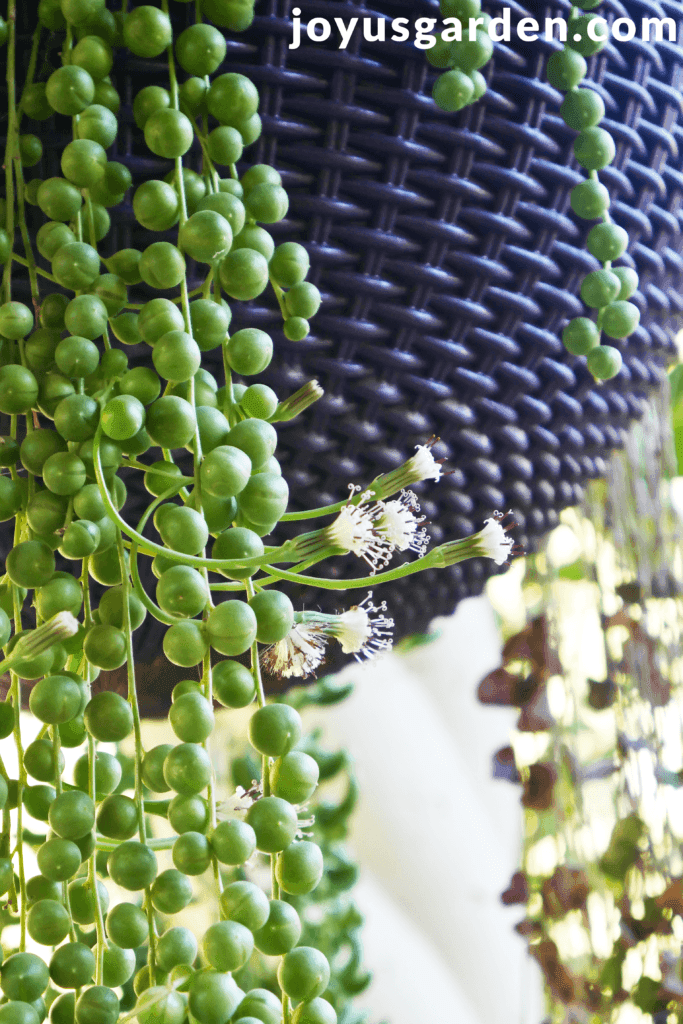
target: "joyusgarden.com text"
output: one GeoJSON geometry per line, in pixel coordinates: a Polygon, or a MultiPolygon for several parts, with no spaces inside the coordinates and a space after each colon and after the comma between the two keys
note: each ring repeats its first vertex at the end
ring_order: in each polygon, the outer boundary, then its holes
{"type": "MultiPolygon", "coordinates": [[[[316,16],[307,21],[300,7],[294,7],[292,37],[288,49],[298,49],[304,39],[314,43],[323,43],[331,38],[338,39],[338,49],[346,49],[356,33],[361,33],[366,42],[413,42],[416,47],[427,50],[436,44],[439,32],[445,42],[476,39],[477,32],[485,28],[494,42],[509,42],[514,34],[524,42],[536,41],[541,35],[548,40],[567,41],[570,24],[564,17],[546,18],[542,23],[531,17],[525,17],[512,24],[511,7],[502,8],[499,15],[491,18],[487,26],[484,17],[472,17],[465,27],[458,18],[450,17],[441,20],[425,17],[412,20],[401,17],[390,20],[376,17],[328,18],[316,16]]],[[[672,18],[644,17],[639,21],[624,17],[619,17],[610,22],[597,15],[587,25],[586,30],[589,38],[595,41],[611,38],[618,42],[632,40],[636,35],[645,41],[677,41],[676,23],[672,18]]]]}

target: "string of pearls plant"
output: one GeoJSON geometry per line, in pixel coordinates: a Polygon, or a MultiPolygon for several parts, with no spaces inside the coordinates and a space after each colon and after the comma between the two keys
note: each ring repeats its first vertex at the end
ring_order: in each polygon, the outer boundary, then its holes
{"type": "Polygon", "coordinates": [[[612,263],[626,252],[629,238],[626,231],[611,221],[609,213],[610,197],[607,188],[599,180],[598,172],[612,163],[616,154],[615,142],[609,132],[599,125],[605,114],[604,102],[597,91],[579,86],[587,74],[586,58],[604,49],[606,38],[593,39],[589,34],[589,24],[598,15],[592,11],[602,0],[584,0],[572,7],[567,30],[567,40],[562,50],[555,52],[547,62],[547,78],[552,85],[567,93],[559,111],[566,125],[579,133],[574,143],[574,154],[580,166],[590,173],[588,178],[574,187],[570,199],[572,209],[582,219],[600,221],[588,232],[587,249],[602,264],[602,268],[588,273],[581,284],[580,294],[584,304],[597,311],[596,320],[583,316],[574,318],[563,330],[562,340],[570,354],[586,356],[587,367],[597,380],[606,380],[618,375],[622,365],[622,354],[616,346],[600,343],[603,332],[609,339],[625,339],[639,326],[640,315],[638,307],[629,300],[638,287],[638,275],[631,267],[613,267],[612,263]]]}
{"type": "Polygon", "coordinates": [[[331,507],[287,514],[289,492],[276,458],[277,424],[301,413],[323,393],[315,380],[283,400],[261,383],[245,383],[269,366],[274,340],[258,328],[230,332],[230,301],[248,301],[273,288],[288,340],[305,338],[322,296],[306,279],[310,257],[295,241],[276,245],[266,227],[285,218],[289,201],[276,168],[245,163],[242,154],[261,134],[258,90],[243,73],[217,73],[226,55],[225,31],[241,31],[252,21],[252,0],[198,0],[195,23],[174,38],[168,0],[111,13],[102,0],[42,0],[24,85],[16,88],[16,0],[8,0],[5,35],[8,103],[0,325],[0,410],[10,421],[0,445],[0,520],[14,523],[14,542],[0,585],[0,635],[12,683],[0,711],[0,736],[14,736],[20,772],[13,780],[0,760],[0,888],[19,924],[18,946],[0,966],[0,1024],[40,1024],[49,1010],[51,1024],[184,1024],[334,1024],[338,1016],[327,998],[331,964],[315,945],[301,945],[302,923],[291,899],[315,890],[324,868],[320,847],[305,837],[306,803],[318,784],[318,764],[301,750],[302,720],[291,703],[265,701],[260,660],[285,677],[305,678],[316,671],[330,642],[361,659],[390,646],[391,621],[369,593],[338,616],[297,611],[276,584],[284,580],[338,590],[368,590],[397,577],[479,556],[505,563],[513,549],[507,517],[496,512],[479,533],[430,549],[411,485],[443,475],[428,441],[407,462],[331,507]],[[132,182],[129,170],[106,155],[117,134],[120,99],[110,79],[114,49],[122,46],[138,58],[168,57],[168,88],[146,86],[136,94],[132,114],[150,152],[170,162],[167,176],[138,183],[132,201],[135,218],[151,237],[145,250],[124,249],[103,260],[98,249],[132,182]],[[177,744],[145,745],[136,690],[133,632],[149,614],[168,626],[162,646],[169,661],[197,673],[175,687],[169,719],[177,744]],[[258,704],[249,721],[249,743],[261,758],[261,781],[238,791],[217,817],[214,767],[207,747],[214,725],[214,700],[229,709],[258,704]],[[41,141],[21,128],[24,117],[40,122],[55,113],[71,120],[73,136],[61,155],[61,176],[24,182],[24,170],[41,160],[41,141]],[[171,920],[192,900],[192,877],[212,877],[215,921],[200,939],[171,920]],[[237,984],[254,950],[280,959],[277,993],[237,984]],[[152,500],[137,524],[128,521],[122,469],[141,472],[152,500]],[[306,574],[322,560],[353,553],[366,565],[358,579],[306,574]],[[44,31],[63,33],[60,68],[36,78],[44,31]],[[328,524],[282,543],[264,543],[282,520],[329,519],[328,524]],[[33,681],[28,706],[41,726],[37,738],[25,747],[20,717],[24,679],[33,681]],[[122,760],[98,747],[132,737],[135,749],[133,778],[122,780],[122,760]],[[38,874],[30,876],[24,848],[34,840],[26,816],[50,827],[37,849],[38,874]],[[93,683],[100,673],[127,666],[128,697],[93,683]],[[29,278],[33,308],[11,298],[17,268],[29,278]],[[222,350],[223,383],[202,367],[202,352],[222,350]],[[34,238],[27,228],[26,204],[36,205],[47,218],[34,238]],[[147,344],[148,363],[129,368],[125,345],[147,344]],[[158,580],[154,597],[145,591],[138,567],[147,558],[158,580]],[[264,856],[271,863],[269,892],[249,877],[264,856]],[[71,782],[65,781],[63,747],[81,750],[71,782]],[[204,270],[204,282],[192,291],[187,284],[187,259],[204,270]],[[128,290],[142,284],[166,294],[133,303],[128,290]],[[201,152],[201,172],[182,165],[193,144],[201,152]],[[152,838],[151,814],[167,819],[168,834],[152,838]],[[386,567],[397,550],[418,556],[393,570],[386,567]],[[110,882],[131,895],[110,907],[110,882]],[[92,580],[107,588],[96,608],[89,592],[92,580]],[[135,1003],[131,1008],[118,993],[133,979],[135,1003]],[[173,866],[159,871],[159,857],[170,849],[173,866]],[[26,949],[28,938],[45,949],[40,955],[26,949]],[[249,653],[251,669],[233,659],[249,653]],[[177,228],[173,242],[157,236],[177,228]]]}

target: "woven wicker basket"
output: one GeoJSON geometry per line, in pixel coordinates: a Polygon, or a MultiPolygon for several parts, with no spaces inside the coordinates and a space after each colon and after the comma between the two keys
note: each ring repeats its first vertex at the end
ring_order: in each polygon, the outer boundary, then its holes
{"type": "MultiPolygon", "coordinates": [[[[311,251],[312,279],[325,295],[310,338],[293,344],[283,337],[275,303],[234,304],[234,323],[259,325],[274,332],[276,359],[262,379],[286,394],[316,376],[327,393],[301,420],[280,428],[280,455],[297,509],[343,498],[349,482],[362,483],[399,464],[434,433],[452,474],[424,491],[423,506],[435,541],[476,531],[494,508],[514,509],[526,546],[558,522],[558,510],[579,500],[584,480],[602,473],[609,450],[620,443],[626,423],[643,410],[649,385],[660,379],[675,350],[671,329],[680,310],[683,277],[681,121],[683,49],[674,43],[612,42],[590,62],[589,82],[603,97],[618,156],[601,177],[611,190],[613,218],[630,232],[628,263],[640,273],[641,327],[623,344],[624,368],[609,384],[596,385],[581,361],[567,354],[558,337],[565,318],[584,312],[577,294],[583,274],[597,265],[584,247],[588,227],[569,210],[569,191],[583,177],[572,156],[573,135],[558,115],[561,95],[545,82],[545,61],[558,44],[547,42],[496,44],[494,58],[484,70],[490,83],[484,99],[457,115],[444,114],[429,99],[434,75],[422,51],[409,44],[365,42],[357,32],[347,50],[338,49],[339,38],[291,50],[290,0],[260,0],[252,29],[229,41],[225,68],[249,73],[261,90],[264,137],[248,151],[251,160],[276,164],[291,195],[289,218],[273,230],[277,240],[298,239],[311,251]]],[[[404,580],[383,589],[400,635],[425,628],[435,614],[448,613],[462,597],[477,593],[495,565],[480,560],[404,580]]],[[[164,63],[125,56],[113,75],[123,99],[118,158],[129,164],[137,180],[166,173],[171,165],[150,156],[133,132],[132,99],[142,84],[165,81],[164,63]]],[[[371,8],[356,0],[306,0],[302,21],[317,16],[438,16],[438,5],[428,0],[378,0],[371,8]]],[[[600,11],[607,17],[669,16],[683,29],[682,3],[606,0],[600,11]]],[[[106,252],[141,241],[128,204],[104,244],[106,252]]],[[[58,118],[48,128],[51,145],[39,174],[55,173],[70,126],[58,118]]],[[[568,16],[569,3],[550,6],[510,4],[513,17],[568,16]]],[[[334,609],[349,597],[301,591],[296,602],[334,609]]],[[[173,4],[175,19],[191,18],[193,5],[173,4]]],[[[135,517],[136,482],[125,514],[135,517]]],[[[357,563],[340,568],[357,576],[357,563]]],[[[46,123],[31,129],[46,137],[46,123]]]]}

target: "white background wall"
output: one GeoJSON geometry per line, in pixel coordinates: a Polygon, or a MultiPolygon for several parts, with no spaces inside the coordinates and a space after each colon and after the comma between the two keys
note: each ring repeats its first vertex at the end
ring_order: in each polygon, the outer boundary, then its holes
{"type": "Polygon", "coordinates": [[[500,641],[490,604],[485,597],[464,601],[453,617],[434,621],[441,638],[406,655],[391,653],[366,668],[352,666],[343,673],[356,681],[355,693],[346,703],[309,716],[325,728],[326,745],[345,744],[354,756],[361,787],[361,802],[354,821],[352,844],[363,868],[356,899],[367,920],[364,935],[367,965],[375,974],[375,981],[360,1003],[371,1011],[373,1024],[381,1020],[400,1024],[540,1024],[543,1013],[538,975],[512,925],[523,916],[520,907],[504,908],[499,899],[518,863],[521,823],[520,788],[491,777],[492,754],[506,744],[517,715],[514,710],[485,707],[476,701],[476,686],[484,674],[500,664],[500,641]]]}

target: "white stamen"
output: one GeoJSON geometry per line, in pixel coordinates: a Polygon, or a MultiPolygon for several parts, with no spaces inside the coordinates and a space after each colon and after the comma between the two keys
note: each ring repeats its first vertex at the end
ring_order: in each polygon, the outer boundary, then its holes
{"type": "Polygon", "coordinates": [[[312,832],[308,831],[315,823],[315,817],[312,815],[306,818],[299,818],[297,831],[295,837],[298,839],[310,839],[314,836],[312,832]]]}
{"type": "MultiPolygon", "coordinates": [[[[324,532],[330,544],[351,552],[366,562],[374,574],[378,568],[386,566],[390,561],[394,548],[387,538],[379,534],[376,529],[376,521],[384,510],[384,503],[378,502],[370,506],[359,506],[344,505],[334,521],[324,532]]],[[[361,500],[366,500],[364,494],[361,500]]]]}
{"type": "Polygon", "coordinates": [[[385,503],[382,512],[378,517],[375,524],[375,529],[391,544],[393,548],[402,551],[411,550],[420,556],[424,555],[428,546],[429,538],[425,529],[417,529],[420,523],[424,522],[426,517],[422,516],[418,518],[415,513],[421,511],[416,495],[411,491],[403,490],[399,498],[385,503]]]}
{"type": "Polygon", "coordinates": [[[324,629],[341,644],[343,653],[353,653],[357,660],[362,660],[361,656],[369,659],[384,651],[390,650],[392,646],[391,631],[395,622],[383,614],[387,609],[386,603],[376,606],[371,603],[372,592],[369,592],[365,599],[358,605],[352,607],[339,616],[324,629]]]}

